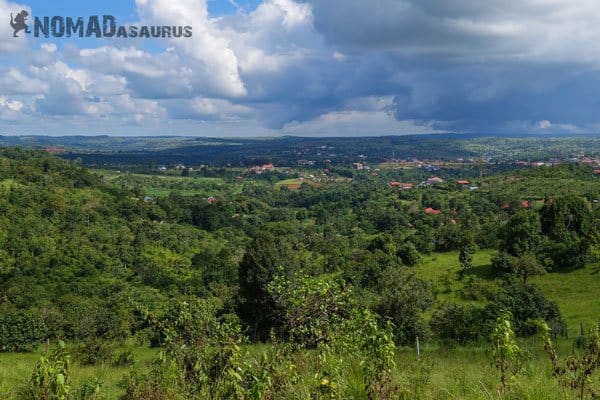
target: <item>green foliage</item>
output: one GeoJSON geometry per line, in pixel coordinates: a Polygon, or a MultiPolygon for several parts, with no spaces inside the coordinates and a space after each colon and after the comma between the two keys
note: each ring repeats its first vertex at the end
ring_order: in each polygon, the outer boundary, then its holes
{"type": "Polygon", "coordinates": [[[63,342],[59,342],[57,346],[48,354],[42,356],[38,362],[32,375],[28,383],[19,391],[18,398],[24,400],[70,400],[71,389],[69,381],[69,373],[70,357],[66,350],[63,342]]]}
{"type": "Polygon", "coordinates": [[[94,365],[111,361],[114,351],[113,345],[103,340],[95,338],[91,338],[79,343],[76,348],[74,353],[76,362],[82,365],[94,365]]]}
{"type": "Polygon", "coordinates": [[[242,300],[240,307],[240,316],[250,329],[253,337],[262,339],[266,339],[271,329],[281,325],[281,313],[270,293],[268,287],[282,266],[286,266],[286,273],[290,273],[295,269],[290,263],[294,258],[292,245],[284,238],[275,236],[272,232],[260,232],[246,250],[244,257],[240,263],[239,278],[240,295],[242,300]]]}
{"type": "Polygon", "coordinates": [[[31,311],[9,310],[0,310],[0,351],[9,352],[22,352],[31,351],[39,346],[47,334],[47,329],[42,319],[37,315],[31,311]]]}
{"type": "Polygon", "coordinates": [[[481,328],[481,324],[484,316],[481,308],[474,306],[453,304],[449,304],[434,312],[430,321],[430,327],[435,336],[446,341],[453,341],[462,344],[472,341],[476,341],[482,338],[483,333],[481,328]]]}
{"type": "Polygon", "coordinates": [[[431,286],[426,282],[418,278],[412,273],[405,270],[391,267],[385,270],[377,287],[378,298],[374,309],[384,320],[389,320],[392,324],[396,342],[400,344],[412,344],[417,336],[423,338],[428,335],[427,326],[422,316],[425,311],[433,304],[433,297],[431,286]]]}
{"type": "Polygon", "coordinates": [[[328,276],[323,276],[312,278],[305,275],[295,274],[288,278],[284,277],[284,271],[282,267],[269,285],[268,289],[278,308],[282,310],[283,322],[281,329],[282,338],[310,348],[317,347],[320,343],[327,342],[339,323],[348,316],[351,309],[355,307],[352,289],[342,281],[328,276]]]}
{"type": "MultiPolygon", "coordinates": [[[[389,181],[420,182],[432,175],[421,169],[388,169],[382,165],[376,176],[333,164],[289,169],[261,175],[250,175],[241,167],[195,169],[188,177],[175,176],[175,172],[144,175],[103,171],[91,173],[76,165],[36,152],[0,149],[0,344],[6,350],[33,351],[45,337],[73,340],[75,361],[90,367],[76,367],[79,375],[68,379],[69,399],[102,397],[103,383],[89,376],[96,370],[101,378],[122,373],[123,366],[133,367],[123,382],[123,399],[257,399],[362,398],[366,399],[479,398],[478,382],[469,382],[464,371],[471,369],[489,386],[489,360],[469,346],[451,354],[446,346],[436,349],[437,340],[469,345],[487,335],[505,310],[512,312],[511,330],[518,336],[533,334],[531,319],[544,319],[557,335],[566,329],[559,307],[540,293],[544,292],[568,310],[569,323],[588,318],[595,306],[593,295],[597,266],[588,263],[586,269],[562,274],[552,272],[584,266],[598,240],[599,208],[589,206],[600,191],[600,181],[587,167],[567,166],[495,173],[515,168],[509,165],[487,165],[485,179],[473,165],[448,165],[435,173],[448,180],[469,178],[481,188],[477,191],[460,190],[452,184],[401,191],[389,187],[389,181]],[[149,365],[126,350],[114,355],[111,347],[130,342],[130,337],[160,348],[160,356],[149,365]],[[418,362],[397,344],[412,346],[416,335],[441,366],[433,376],[426,355],[418,362]],[[296,190],[281,190],[275,182],[310,174],[320,181],[296,190]],[[472,357],[449,367],[443,364],[466,353],[472,357]],[[454,385],[440,385],[440,375],[449,373],[454,385]],[[444,211],[439,215],[425,215],[426,205],[444,211]],[[525,198],[533,204],[525,210],[521,203],[525,198]],[[454,252],[426,256],[434,250],[454,252]],[[210,195],[218,199],[216,205],[206,201],[210,195]],[[498,251],[491,268],[489,256],[498,251]],[[459,268],[464,279],[454,279],[459,268]],[[494,272],[505,272],[503,282],[494,272]],[[431,288],[445,277],[441,288],[431,288]]],[[[545,376],[537,366],[511,383],[510,397],[528,399],[560,397],[543,386],[545,376]]],[[[591,337],[581,336],[579,352],[589,348],[591,337]]],[[[3,367],[13,370],[9,360],[3,360],[3,367]]],[[[119,395],[113,386],[108,399],[119,395]]]]}
{"type": "Polygon", "coordinates": [[[546,273],[545,269],[535,256],[529,254],[525,254],[512,260],[509,267],[512,273],[516,275],[521,278],[524,284],[525,284],[530,277],[543,275],[546,273]]]}
{"type": "Polygon", "coordinates": [[[72,396],[73,400],[100,400],[102,397],[102,390],[103,382],[97,378],[93,377],[87,379],[82,383],[78,389],[74,391],[72,396]]]}
{"type": "Polygon", "coordinates": [[[111,365],[116,367],[133,366],[136,362],[134,353],[130,350],[124,350],[117,353],[112,357],[111,365]]]}
{"type": "Polygon", "coordinates": [[[321,346],[319,355],[320,359],[321,371],[315,375],[318,379],[317,392],[324,398],[350,398],[349,392],[354,388],[350,385],[342,388],[339,383],[353,373],[358,373],[358,386],[353,390],[358,390],[363,398],[378,398],[385,399],[397,397],[402,389],[393,381],[392,372],[395,367],[395,351],[394,336],[392,331],[393,325],[389,322],[382,326],[377,322],[375,315],[366,310],[355,310],[340,326],[331,343],[321,346]],[[342,355],[347,358],[345,363],[340,363],[342,355]],[[352,371],[353,366],[358,367],[358,371],[352,371]]]}
{"type": "Polygon", "coordinates": [[[494,366],[500,371],[501,389],[502,394],[506,393],[509,383],[509,379],[516,375],[522,366],[522,358],[523,354],[518,345],[512,326],[512,315],[508,312],[502,312],[494,324],[490,337],[490,342],[494,366]]]}
{"type": "Polygon", "coordinates": [[[473,234],[469,231],[463,233],[459,250],[459,261],[461,268],[460,276],[463,277],[465,273],[469,271],[473,266],[473,255],[477,250],[477,246],[474,239],[473,234]]]}
{"type": "Polygon", "coordinates": [[[397,255],[401,260],[403,264],[409,266],[413,266],[418,264],[420,260],[420,255],[416,248],[414,244],[410,242],[401,244],[399,247],[397,253],[397,255]]]}
{"type": "Polygon", "coordinates": [[[542,320],[546,321],[554,327],[556,331],[561,333],[565,332],[565,323],[559,308],[554,302],[545,298],[535,286],[528,284],[523,284],[520,280],[513,278],[509,278],[502,283],[501,289],[489,294],[490,303],[485,308],[485,312],[489,320],[498,318],[502,316],[504,311],[510,312],[513,328],[517,334],[524,336],[532,335],[536,333],[536,328],[530,322],[534,320],[542,320]]]}
{"type": "Polygon", "coordinates": [[[549,240],[542,250],[544,260],[548,267],[554,270],[561,270],[583,268],[590,249],[591,243],[590,237],[592,224],[592,215],[589,204],[583,198],[571,195],[566,195],[546,200],[544,205],[540,211],[542,232],[549,240]]]}
{"type": "Polygon", "coordinates": [[[540,217],[536,212],[525,210],[521,210],[516,213],[508,220],[502,233],[503,240],[501,245],[500,250],[514,256],[520,256],[529,253],[535,253],[540,245],[541,241],[541,230],[540,217]]]}
{"type": "Polygon", "coordinates": [[[600,322],[595,324],[590,331],[588,344],[586,345],[582,354],[572,354],[565,361],[560,360],[551,338],[551,328],[543,321],[538,321],[538,326],[541,338],[544,344],[544,348],[552,367],[552,373],[561,385],[576,392],[580,400],[584,400],[588,394],[593,398],[597,398],[597,392],[598,388],[593,387],[593,378],[600,366],[600,322]]]}

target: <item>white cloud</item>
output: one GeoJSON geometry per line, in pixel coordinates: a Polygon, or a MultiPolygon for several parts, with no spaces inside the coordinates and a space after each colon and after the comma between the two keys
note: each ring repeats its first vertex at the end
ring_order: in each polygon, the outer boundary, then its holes
{"type": "Polygon", "coordinates": [[[3,96],[0,96],[0,119],[5,120],[16,120],[21,116],[21,112],[25,106],[19,101],[12,101],[3,96]]]}
{"type": "MultiPolygon", "coordinates": [[[[35,117],[49,127],[71,124],[73,131],[84,125],[86,120],[119,131],[135,126],[135,132],[261,134],[320,134],[333,135],[427,133],[443,130],[478,132],[581,132],[599,125],[596,94],[600,88],[600,11],[596,0],[410,0],[346,0],[342,3],[328,0],[263,0],[253,11],[236,7],[236,14],[214,17],[208,13],[206,0],[136,0],[139,23],[193,26],[193,37],[148,42],[124,39],[118,42],[97,41],[99,47],[77,48],[71,44],[14,39],[9,24],[0,24],[0,53],[11,52],[0,69],[1,117],[16,123],[25,118],[33,127],[35,117]]],[[[5,10],[17,12],[23,7],[0,0],[0,18],[10,19],[5,10]]]]}
{"type": "Polygon", "coordinates": [[[178,0],[172,1],[150,0],[136,0],[137,9],[143,20],[162,25],[187,25],[193,27],[193,38],[186,38],[171,39],[172,46],[188,58],[193,66],[193,80],[202,80],[202,86],[206,87],[207,91],[229,97],[238,97],[246,95],[246,89],[239,75],[238,68],[238,61],[226,38],[221,35],[213,22],[209,17],[207,11],[206,0],[178,0]]]}

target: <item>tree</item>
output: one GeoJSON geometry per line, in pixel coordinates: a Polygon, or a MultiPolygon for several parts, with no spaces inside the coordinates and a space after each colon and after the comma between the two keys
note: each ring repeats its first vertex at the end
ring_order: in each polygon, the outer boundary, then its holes
{"type": "Polygon", "coordinates": [[[285,277],[285,273],[281,267],[278,273],[268,287],[269,291],[275,302],[282,311],[283,319],[283,339],[293,341],[308,348],[315,348],[320,344],[328,341],[332,333],[338,328],[338,324],[356,307],[351,287],[347,286],[341,279],[336,279],[326,275],[313,278],[302,274],[295,274],[289,278],[285,277]]]}
{"type": "Polygon", "coordinates": [[[532,211],[522,210],[514,214],[507,222],[502,233],[502,244],[500,250],[506,252],[512,256],[520,256],[527,253],[532,253],[536,252],[541,242],[541,226],[538,214],[532,211]]]}
{"type": "Polygon", "coordinates": [[[580,268],[584,266],[590,249],[593,234],[592,223],[592,214],[589,205],[586,200],[577,196],[567,195],[545,200],[545,204],[540,211],[541,219],[541,231],[548,240],[542,250],[544,261],[547,266],[555,270],[560,270],[580,268]]]}
{"type": "Polygon", "coordinates": [[[23,352],[32,351],[40,344],[47,334],[47,329],[42,319],[38,316],[31,312],[14,310],[5,310],[0,310],[2,314],[0,317],[0,352],[23,352]]]}
{"type": "Polygon", "coordinates": [[[430,285],[425,281],[418,279],[415,275],[400,268],[389,267],[384,272],[379,282],[377,290],[380,295],[375,310],[380,316],[393,322],[396,341],[403,344],[412,343],[418,335],[422,337],[426,334],[426,325],[421,315],[433,304],[433,296],[430,285]]]}
{"type": "Polygon", "coordinates": [[[251,334],[254,338],[263,340],[267,339],[271,329],[280,326],[282,322],[282,311],[276,303],[268,289],[269,285],[279,271],[282,266],[286,274],[294,272],[293,259],[293,250],[289,241],[284,237],[275,235],[268,231],[263,231],[258,234],[246,249],[246,252],[240,264],[239,273],[239,282],[241,302],[239,309],[241,320],[250,328],[251,334]]]}
{"type": "Polygon", "coordinates": [[[486,319],[491,320],[498,318],[505,311],[509,311],[511,315],[513,327],[516,333],[521,336],[526,336],[535,334],[538,330],[530,324],[532,320],[544,320],[554,328],[556,332],[564,332],[567,328],[559,308],[557,304],[543,296],[541,292],[534,286],[530,284],[524,284],[513,275],[508,275],[502,283],[500,290],[491,292],[487,297],[490,303],[484,308],[486,319]]]}
{"type": "Polygon", "coordinates": [[[589,205],[585,199],[581,197],[572,195],[567,195],[554,198],[546,199],[545,203],[540,211],[541,227],[542,233],[551,239],[555,240],[559,240],[568,232],[573,232],[580,236],[584,236],[588,234],[591,227],[592,214],[589,205]]]}
{"type": "Polygon", "coordinates": [[[462,344],[479,339],[482,335],[482,331],[481,327],[482,321],[482,311],[480,308],[470,305],[449,304],[433,313],[430,323],[431,330],[439,338],[445,340],[451,340],[462,344]]]}
{"type": "Polygon", "coordinates": [[[469,230],[463,234],[459,251],[459,261],[461,268],[459,273],[459,277],[462,278],[467,271],[473,267],[473,255],[477,249],[477,246],[474,240],[473,234],[469,230]]]}
{"type": "Polygon", "coordinates": [[[527,254],[516,258],[511,261],[510,268],[513,273],[521,278],[523,283],[526,284],[528,279],[533,276],[540,276],[546,273],[545,269],[535,256],[530,254],[527,254]]]}

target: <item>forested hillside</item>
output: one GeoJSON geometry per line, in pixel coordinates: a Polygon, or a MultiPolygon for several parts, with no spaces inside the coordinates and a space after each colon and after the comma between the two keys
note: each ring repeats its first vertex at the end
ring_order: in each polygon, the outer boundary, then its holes
{"type": "MultiPolygon", "coordinates": [[[[498,393],[499,398],[560,399],[597,393],[600,361],[598,246],[600,239],[600,178],[587,166],[570,165],[499,173],[477,179],[478,190],[469,190],[451,181],[402,191],[387,183],[392,180],[424,178],[423,172],[382,171],[378,174],[357,173],[325,183],[301,185],[296,191],[278,184],[278,172],[238,177],[238,171],[212,170],[213,177],[146,177],[88,169],[40,152],[18,149],[0,149],[0,350],[17,360],[15,353],[37,351],[49,340],[51,349],[33,369],[19,379],[0,372],[0,397],[23,399],[149,399],[307,399],[483,398],[485,392],[498,393]],[[558,363],[565,355],[566,342],[578,334],[584,324],[575,355],[585,354],[590,371],[574,386],[553,378],[534,335],[548,333],[546,351],[559,346],[558,363]],[[462,386],[453,374],[441,376],[440,368],[453,356],[451,369],[462,368],[457,346],[472,352],[488,373],[466,369],[462,386]],[[93,365],[122,368],[119,378],[77,377],[78,367],[93,365]],[[140,348],[160,349],[155,361],[135,362],[140,348]],[[423,345],[424,358],[415,359],[411,352],[418,339],[423,345]],[[526,368],[543,371],[536,382],[526,368]],[[163,187],[148,195],[149,183],[163,187]],[[42,397],[55,390],[64,394],[42,397]]],[[[441,171],[450,178],[471,171],[441,171]]],[[[0,353],[0,371],[8,367],[0,353]]]]}

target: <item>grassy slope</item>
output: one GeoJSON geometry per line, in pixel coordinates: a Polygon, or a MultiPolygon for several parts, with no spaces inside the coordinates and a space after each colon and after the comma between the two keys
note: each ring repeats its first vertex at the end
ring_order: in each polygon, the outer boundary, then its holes
{"type": "MultiPolygon", "coordinates": [[[[551,273],[541,277],[532,278],[531,282],[538,286],[545,295],[557,302],[567,322],[571,336],[579,332],[579,324],[583,323],[588,329],[594,321],[600,317],[600,265],[594,264],[583,269],[562,273],[551,273]]],[[[462,283],[456,280],[456,274],[459,270],[458,255],[456,251],[451,253],[435,254],[425,257],[420,265],[416,269],[416,273],[421,277],[432,282],[437,286],[441,286],[440,282],[446,275],[451,279],[453,292],[449,294],[440,294],[440,299],[446,301],[461,301],[456,295],[456,291],[462,287],[462,283]]],[[[474,263],[473,274],[487,280],[496,279],[491,269],[490,260],[495,253],[492,251],[484,250],[476,253],[474,257],[474,263]]]]}

